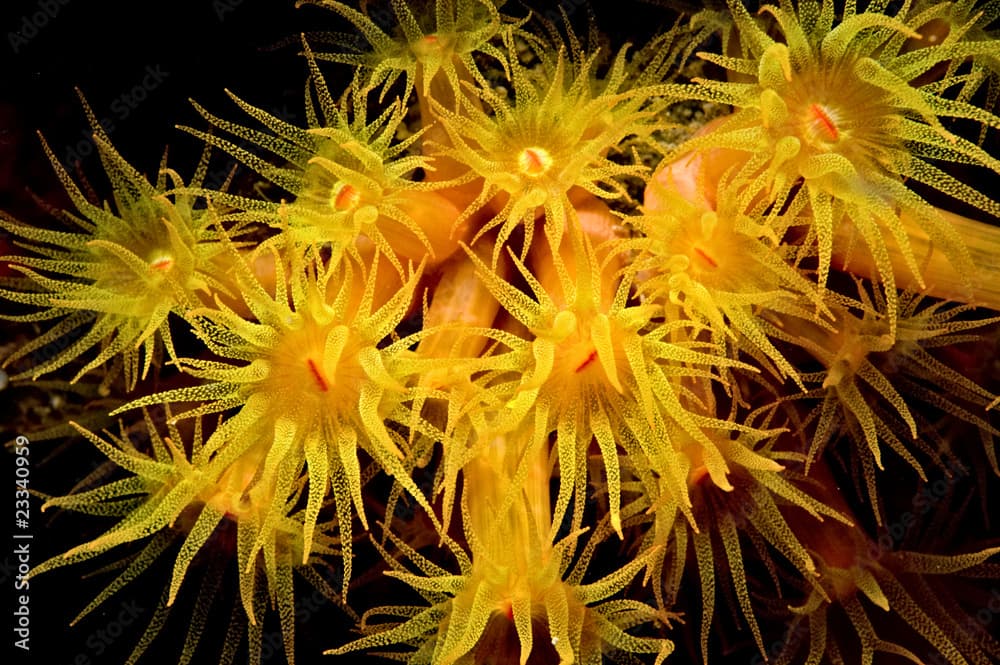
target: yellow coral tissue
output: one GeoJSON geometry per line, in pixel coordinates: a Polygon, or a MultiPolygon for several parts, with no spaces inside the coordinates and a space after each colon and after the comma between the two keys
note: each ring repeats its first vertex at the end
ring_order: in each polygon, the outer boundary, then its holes
{"type": "Polygon", "coordinates": [[[394,662],[422,665],[672,664],[887,665],[991,665],[1000,662],[1000,10],[998,0],[548,0],[189,0],[156,9],[143,3],[12,2],[0,94],[0,426],[10,530],[0,580],[10,593],[6,639],[16,662],[85,665],[394,662]]]}

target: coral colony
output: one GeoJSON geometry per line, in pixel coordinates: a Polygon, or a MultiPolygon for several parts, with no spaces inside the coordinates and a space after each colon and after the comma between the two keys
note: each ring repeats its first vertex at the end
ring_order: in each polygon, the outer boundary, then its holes
{"type": "Polygon", "coordinates": [[[204,142],[205,156],[189,180],[164,163],[153,179],[129,165],[83,101],[110,189],[101,201],[42,144],[73,204],[42,229],[0,216],[0,228],[13,239],[0,292],[4,319],[34,326],[36,336],[4,359],[14,386],[36,380],[95,383],[115,426],[91,428],[72,421],[74,441],[117,468],[45,500],[44,508],[83,512],[105,529],[32,568],[31,580],[65,566],[107,581],[79,619],[126,595],[139,579],[159,575],[156,610],[136,621],[130,662],[260,662],[267,626],[278,626],[279,659],[319,662],[384,657],[411,663],[918,663],[1000,663],[994,608],[1000,583],[998,538],[955,534],[990,522],[986,509],[997,483],[997,372],[990,367],[1000,308],[1000,202],[990,184],[999,174],[1000,2],[782,0],[751,6],[732,0],[684,16],[663,5],[663,32],[645,43],[608,46],[587,11],[538,11],[499,0],[392,1],[390,6],[301,0],[327,9],[330,23],[353,39],[301,38],[306,121],[293,125],[233,94],[230,108],[196,108],[205,121],[181,129],[204,142]],[[315,589],[357,628],[295,644],[300,597],[315,589]],[[207,186],[204,177],[217,157],[239,160],[265,187],[207,186]],[[231,581],[230,605],[214,602],[231,581]]]}

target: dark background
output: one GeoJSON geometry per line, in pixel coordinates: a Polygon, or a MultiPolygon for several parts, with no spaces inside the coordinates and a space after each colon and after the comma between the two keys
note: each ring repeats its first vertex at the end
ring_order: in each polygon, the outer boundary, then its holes
{"type": "Polygon", "coordinates": [[[85,173],[96,180],[101,171],[89,140],[89,129],[74,88],[78,88],[87,98],[96,115],[105,122],[115,146],[142,172],[153,175],[165,146],[171,145],[171,163],[189,173],[201,148],[198,141],[173,129],[176,124],[207,126],[190,105],[190,97],[219,115],[233,116],[234,107],[222,91],[227,87],[248,100],[297,121],[302,117],[302,95],[305,67],[293,45],[281,49],[278,43],[310,28],[310,22],[334,17],[311,6],[297,12],[290,2],[270,0],[205,0],[162,3],[111,1],[97,4],[72,0],[19,0],[0,8],[0,104],[0,207],[16,215],[25,202],[24,185],[36,190],[52,186],[53,178],[34,132],[42,131],[58,159],[69,167],[79,156],[85,173]]]}

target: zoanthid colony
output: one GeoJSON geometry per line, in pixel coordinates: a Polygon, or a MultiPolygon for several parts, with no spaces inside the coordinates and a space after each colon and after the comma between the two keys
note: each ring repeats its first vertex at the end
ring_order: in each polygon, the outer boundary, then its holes
{"type": "Polygon", "coordinates": [[[30,580],[64,569],[109,580],[77,618],[83,621],[143,580],[163,590],[150,616],[137,623],[129,662],[318,662],[381,657],[412,663],[937,663],[986,665],[1000,661],[994,604],[1000,582],[996,523],[1000,294],[1000,115],[1000,4],[973,0],[727,2],[692,12],[664,1],[659,31],[636,43],[611,43],[594,14],[485,0],[394,0],[390,3],[303,0],[326,10],[324,26],[302,26],[304,122],[290,122],[234,94],[229,108],[195,107],[203,122],[179,128],[205,144],[190,181],[165,165],[149,177],[132,167],[82,101],[109,185],[97,198],[44,147],[73,204],[43,229],[0,217],[9,243],[0,301],[9,329],[34,336],[4,359],[13,391],[36,380],[77,385],[114,427],[68,423],[63,436],[107,463],[74,488],[50,488],[37,477],[44,510],[81,511],[106,525],[90,540],[59,531],[65,551],[34,567],[30,580]],[[342,619],[299,639],[306,593],[320,595],[342,619]],[[234,158],[257,179],[254,188],[204,183],[210,163],[234,158]]]}

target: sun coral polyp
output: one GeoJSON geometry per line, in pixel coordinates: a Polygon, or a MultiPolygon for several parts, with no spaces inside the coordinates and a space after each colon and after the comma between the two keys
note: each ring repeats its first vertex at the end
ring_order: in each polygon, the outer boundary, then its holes
{"type": "Polygon", "coordinates": [[[290,197],[276,202],[265,202],[223,192],[206,193],[213,201],[231,208],[223,219],[245,222],[262,222],[285,230],[271,238],[268,243],[286,243],[315,257],[328,247],[335,262],[345,255],[356,257],[374,245],[402,276],[408,261],[419,263],[425,258],[441,263],[457,250],[463,235],[450,224],[460,216],[458,206],[435,191],[443,186],[416,180],[414,173],[433,168],[429,160],[407,152],[419,135],[398,143],[394,140],[406,113],[402,104],[389,105],[374,121],[369,119],[365,96],[360,91],[342,100],[333,99],[307,45],[311,76],[305,91],[310,104],[310,128],[299,128],[230,95],[247,114],[261,122],[271,133],[261,132],[218,118],[196,105],[199,112],[218,128],[263,147],[288,161],[288,165],[279,168],[228,139],[190,128],[184,129],[247,163],[263,177],[286,190],[290,197]]]}
{"type": "MultiPolygon", "coordinates": [[[[250,623],[249,652],[254,658],[261,654],[261,622],[268,603],[278,607],[288,660],[294,662],[294,626],[287,611],[293,604],[292,570],[302,571],[310,557],[338,553],[337,539],[324,533],[308,544],[303,544],[300,515],[295,515],[294,506],[281,501],[275,507],[274,485],[256,484],[257,466],[267,448],[257,445],[236,460],[226,455],[211,457],[204,446],[200,419],[195,424],[189,452],[178,426],[168,425],[169,436],[161,436],[152,418],[144,414],[153,454],[138,451],[127,437],[110,435],[110,442],[76,425],[77,430],[133,476],[65,497],[50,498],[45,505],[101,515],[119,515],[123,518],[105,534],[35,567],[32,576],[66,565],[88,560],[135,541],[148,541],[137,555],[125,558],[129,566],[78,614],[77,621],[106,602],[108,598],[143,574],[172,544],[179,543],[165,603],[151,621],[130,659],[137,659],[159,635],[182,586],[191,588],[192,564],[199,552],[210,546],[210,539],[234,522],[240,546],[228,555],[238,560],[241,608],[228,608],[237,623],[250,623]],[[257,537],[262,524],[267,530],[264,552],[243,546],[257,537]],[[279,508],[282,512],[278,520],[264,520],[265,515],[279,508]]],[[[190,663],[199,644],[214,597],[205,593],[205,582],[220,571],[210,569],[203,580],[180,660],[190,663]]],[[[341,599],[331,592],[328,597],[339,603],[341,599]]]]}
{"type": "MultiPolygon", "coordinates": [[[[798,2],[763,6],[760,20],[753,19],[740,2],[729,2],[744,50],[742,59],[702,54],[708,60],[734,72],[757,75],[753,84],[702,79],[688,88],[669,92],[732,104],[737,110],[711,131],[692,139],[685,147],[694,151],[721,148],[747,152],[733,167],[746,179],[744,201],[762,196],[774,209],[807,205],[812,217],[810,238],[818,254],[818,282],[827,284],[835,230],[843,224],[851,225],[872,255],[891,310],[895,308],[895,275],[885,246],[894,238],[910,272],[923,287],[919,267],[899,218],[901,211],[912,215],[961,273],[973,274],[972,261],[958,234],[907,181],[911,181],[973,205],[997,218],[1000,208],[989,197],[951,176],[942,165],[949,163],[971,163],[996,171],[997,159],[973,142],[948,131],[942,122],[949,118],[969,118],[984,127],[1000,127],[997,116],[964,100],[945,97],[946,84],[964,79],[958,75],[920,85],[910,84],[918,75],[951,57],[951,49],[937,44],[914,50],[903,49],[905,39],[919,37],[906,22],[905,11],[898,17],[882,12],[880,4],[863,11],[851,5],[842,17],[837,16],[832,2],[798,2]]],[[[988,54],[995,46],[982,41],[968,50],[988,54]]]]}
{"type": "Polygon", "coordinates": [[[516,228],[524,228],[519,254],[523,259],[533,238],[536,220],[542,220],[546,234],[557,247],[564,233],[578,233],[571,195],[575,192],[610,200],[627,197],[621,178],[642,174],[643,167],[610,159],[609,150],[627,138],[638,142],[646,140],[658,126],[654,110],[658,103],[646,92],[656,80],[653,67],[646,78],[630,79],[627,50],[620,50],[604,74],[595,72],[600,52],[588,53],[559,43],[557,57],[544,56],[542,63],[545,78],[526,68],[517,59],[512,36],[504,37],[511,71],[511,97],[483,88],[476,100],[461,99],[459,109],[439,108],[437,115],[448,137],[431,151],[464,166],[483,185],[463,216],[479,213],[485,221],[472,240],[497,227],[497,253],[510,239],[516,228]]]}
{"type": "MultiPolygon", "coordinates": [[[[637,625],[662,620],[654,608],[635,601],[608,600],[642,570],[654,549],[606,577],[584,585],[581,580],[592,550],[578,547],[581,531],[575,531],[553,543],[549,509],[546,454],[521,435],[493,440],[464,471],[466,487],[483,487],[475,500],[467,488],[462,497],[463,528],[471,547],[468,554],[449,544],[462,569],[460,575],[448,574],[393,538],[400,550],[427,576],[419,576],[397,562],[390,574],[408,582],[436,604],[426,609],[412,608],[412,618],[396,625],[368,623],[371,634],[332,652],[338,655],[360,649],[419,640],[417,652],[405,655],[410,662],[456,663],[491,662],[503,653],[522,665],[543,658],[560,663],[602,663],[604,652],[653,653],[658,665],[674,650],[671,641],[633,635],[625,631],[637,625]]],[[[390,613],[387,608],[375,608],[367,618],[390,613]]]]}
{"type": "MultiPolygon", "coordinates": [[[[406,405],[415,395],[405,384],[406,377],[419,372],[419,360],[410,357],[407,339],[380,348],[382,341],[393,332],[409,306],[419,272],[386,304],[374,306],[375,274],[344,260],[332,267],[314,263],[308,268],[293,260],[287,293],[267,294],[244,263],[237,276],[248,307],[258,321],[247,321],[220,302],[217,309],[194,310],[191,319],[202,341],[228,362],[183,359],[189,373],[204,380],[202,385],[159,393],[130,402],[123,410],[151,404],[205,400],[204,404],[177,417],[239,409],[205,441],[209,453],[227,459],[237,459],[259,442],[267,452],[258,463],[259,487],[273,486],[275,496],[289,495],[303,476],[309,479],[305,522],[301,529],[307,557],[329,482],[344,540],[344,593],[351,575],[351,525],[354,514],[368,527],[361,492],[363,482],[358,452],[362,449],[391,474],[423,505],[429,506],[401,463],[406,443],[388,426],[390,421],[410,424],[406,405]],[[335,285],[332,300],[326,298],[331,280],[335,285]]],[[[266,546],[263,526],[252,550],[266,546]]],[[[265,526],[281,516],[272,510],[264,518],[265,526]]],[[[274,502],[274,510],[283,510],[282,504],[274,502]]]]}
{"type": "MultiPolygon", "coordinates": [[[[15,374],[14,379],[50,373],[97,348],[97,355],[86,360],[73,378],[74,382],[94,368],[109,366],[106,384],[123,372],[129,389],[147,375],[152,364],[161,362],[163,349],[176,361],[169,320],[195,306],[213,293],[226,293],[212,260],[223,253],[210,211],[195,209],[192,196],[168,193],[168,189],[184,185],[179,175],[162,164],[156,183],[151,183],[118,153],[88,105],[83,104],[104,169],[114,188],[114,208],[89,200],[59,162],[43,139],[43,147],[77,212],[63,211],[60,219],[73,228],[74,232],[28,227],[2,214],[0,228],[23,240],[33,255],[8,257],[9,267],[24,276],[0,291],[5,299],[39,308],[31,314],[2,314],[3,318],[25,321],[56,321],[49,329],[5,358],[5,366],[40,351],[45,360],[15,374]],[[49,354],[49,348],[70,338],[74,340],[49,354]]],[[[198,185],[203,177],[208,162],[202,162],[191,184],[198,185]]]]}
{"type": "Polygon", "coordinates": [[[768,337],[760,322],[761,315],[769,309],[811,320],[824,310],[817,288],[788,262],[791,257],[781,245],[774,228],[754,221],[742,208],[737,187],[724,186],[718,209],[712,209],[702,196],[692,200],[678,191],[674,182],[666,188],[654,180],[646,187],[655,202],[646,206],[646,215],[629,220],[643,235],[632,243],[638,251],[634,264],[637,269],[637,290],[649,301],[679,308],[687,318],[708,324],[716,343],[730,346],[739,334],[742,338],[734,344],[744,352],[761,354],[775,364],[780,373],[802,384],[794,368],[768,337]]]}

